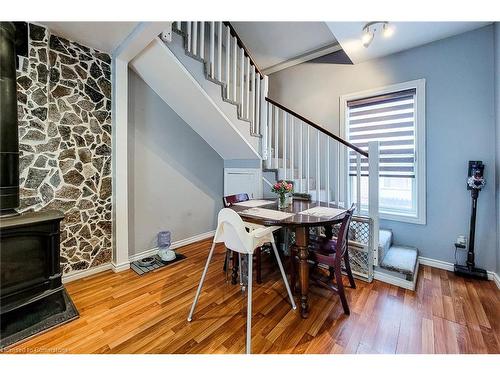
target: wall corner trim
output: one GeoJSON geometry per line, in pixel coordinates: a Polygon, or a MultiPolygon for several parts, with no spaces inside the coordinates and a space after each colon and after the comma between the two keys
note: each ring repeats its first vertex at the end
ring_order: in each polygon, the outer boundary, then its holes
{"type": "Polygon", "coordinates": [[[130,262],[128,261],[126,261],[121,263],[115,264],[113,261],[111,264],[111,269],[116,273],[128,270],[130,267],[130,262]]]}

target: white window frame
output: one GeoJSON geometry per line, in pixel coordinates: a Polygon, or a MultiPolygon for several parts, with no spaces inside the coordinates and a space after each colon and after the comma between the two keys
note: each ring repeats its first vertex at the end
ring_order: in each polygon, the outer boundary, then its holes
{"type": "MultiPolygon", "coordinates": [[[[416,215],[409,215],[404,213],[386,212],[380,210],[379,215],[381,219],[426,225],[426,144],[425,131],[426,127],[425,114],[425,89],[426,83],[425,79],[419,79],[396,84],[390,85],[348,94],[340,96],[339,110],[340,120],[340,134],[342,138],[346,139],[348,128],[347,114],[348,116],[347,105],[348,101],[357,100],[368,97],[382,95],[410,89],[416,89],[415,100],[415,159],[415,178],[416,182],[415,186],[416,210],[416,215]]],[[[350,195],[349,178],[348,174],[347,157],[344,157],[342,162],[344,170],[340,177],[345,187],[346,200],[350,200],[350,195]]]]}

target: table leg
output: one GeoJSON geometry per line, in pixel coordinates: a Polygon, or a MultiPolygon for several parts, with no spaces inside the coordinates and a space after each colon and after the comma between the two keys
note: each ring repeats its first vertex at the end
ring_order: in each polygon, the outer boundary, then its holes
{"type": "Polygon", "coordinates": [[[239,267],[238,255],[236,252],[232,252],[232,268],[231,283],[232,285],[236,285],[237,284],[238,274],[238,265],[239,267]]]}
{"type": "Polygon", "coordinates": [[[308,262],[309,255],[308,248],[309,236],[309,232],[308,228],[304,227],[296,227],[296,244],[299,260],[299,272],[301,295],[301,315],[305,320],[308,316],[309,308],[308,300],[309,278],[309,267],[308,262]]]}

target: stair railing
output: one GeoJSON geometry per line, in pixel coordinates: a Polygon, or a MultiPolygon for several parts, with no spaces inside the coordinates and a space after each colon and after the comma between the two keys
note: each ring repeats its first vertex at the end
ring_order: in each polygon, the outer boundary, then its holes
{"type": "Polygon", "coordinates": [[[356,204],[358,216],[365,212],[373,220],[372,249],[374,249],[374,263],[377,264],[378,245],[379,175],[379,149],[378,142],[369,142],[368,148],[361,148],[356,146],[336,135],[314,122],[270,98],[266,98],[268,119],[266,132],[263,136],[263,143],[267,142],[264,148],[269,150],[269,157],[263,159],[265,170],[277,170],[280,179],[294,180],[297,192],[310,193],[313,200],[330,202],[341,207],[349,207],[352,203],[356,204]],[[368,189],[363,189],[362,177],[368,175],[368,189]],[[368,207],[363,207],[363,202],[368,200],[368,207]]]}
{"type": "Polygon", "coordinates": [[[205,63],[205,70],[207,78],[221,85],[223,89],[223,100],[237,105],[239,119],[249,122],[251,135],[260,137],[263,129],[267,127],[266,123],[267,119],[266,112],[261,109],[265,107],[265,100],[268,90],[268,78],[263,74],[256,64],[250,53],[232,26],[229,22],[177,21],[173,23],[173,30],[184,35],[184,46],[187,54],[205,63]]]}

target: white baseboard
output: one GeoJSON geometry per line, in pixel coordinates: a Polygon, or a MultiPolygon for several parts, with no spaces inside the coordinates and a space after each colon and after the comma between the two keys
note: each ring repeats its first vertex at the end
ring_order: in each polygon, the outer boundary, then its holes
{"type": "Polygon", "coordinates": [[[491,278],[495,283],[498,289],[500,289],[500,276],[496,273],[494,273],[490,271],[488,271],[488,274],[489,280],[491,275],[491,278]]]}
{"type": "MultiPolygon", "coordinates": [[[[109,270],[113,270],[113,272],[121,272],[130,268],[130,263],[148,256],[155,254],[157,251],[156,247],[155,249],[150,249],[134,255],[129,258],[129,261],[116,264],[112,262],[80,271],[76,271],[62,276],[62,282],[67,283],[102,272],[109,270]]],[[[215,236],[215,231],[211,231],[173,242],[171,245],[171,249],[175,249],[187,245],[215,236]]]]}
{"type": "MultiPolygon", "coordinates": [[[[430,258],[424,257],[419,256],[418,258],[420,263],[424,265],[449,271],[454,271],[454,264],[450,262],[443,261],[430,258]]],[[[492,271],[487,271],[488,279],[494,281],[498,289],[500,289],[500,279],[499,275],[492,271]]]]}
{"type": "Polygon", "coordinates": [[[415,269],[415,276],[413,282],[381,271],[375,270],[374,273],[374,279],[377,280],[406,289],[414,291],[415,290],[417,277],[418,275],[419,263],[418,260],[415,269]]]}
{"type": "Polygon", "coordinates": [[[96,274],[102,272],[112,269],[112,265],[111,263],[107,263],[107,264],[100,265],[98,266],[83,270],[75,271],[62,276],[62,281],[63,283],[67,283],[73,281],[96,274]]]}
{"type": "MultiPolygon", "coordinates": [[[[172,242],[170,249],[174,249],[194,243],[214,236],[216,231],[208,231],[210,232],[203,233],[181,240],[172,242]]],[[[155,248],[149,249],[133,255],[129,257],[129,261],[132,262],[156,254],[159,248],[155,248]]]]}
{"type": "Polygon", "coordinates": [[[420,256],[418,258],[420,264],[425,265],[432,267],[449,271],[453,271],[454,269],[454,264],[449,262],[434,259],[420,256]]]}
{"type": "Polygon", "coordinates": [[[115,273],[124,271],[129,269],[130,267],[130,261],[126,261],[119,264],[115,264],[113,261],[111,264],[112,269],[115,273]]]}

